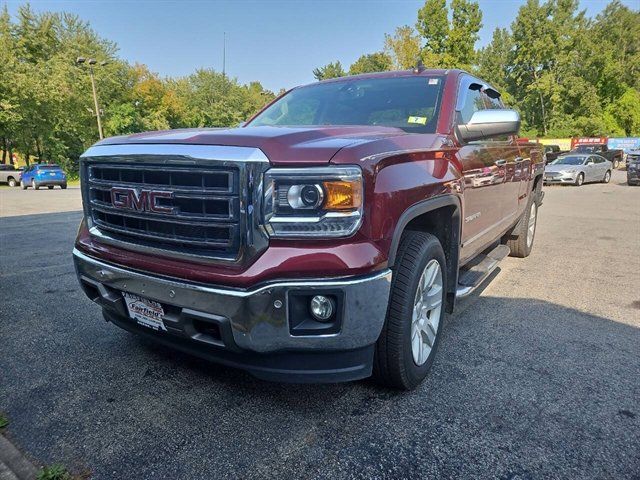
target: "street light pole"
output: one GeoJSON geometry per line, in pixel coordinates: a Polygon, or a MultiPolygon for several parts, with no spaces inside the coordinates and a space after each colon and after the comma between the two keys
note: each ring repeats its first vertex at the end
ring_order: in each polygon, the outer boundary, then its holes
{"type": "MultiPolygon", "coordinates": [[[[104,138],[103,133],[99,106],[98,102],[97,93],[94,76],[93,66],[97,63],[95,59],[91,59],[91,58],[87,60],[83,57],[78,57],[76,61],[77,64],[81,64],[86,61],[89,66],[89,73],[91,81],[94,104],[94,109],[97,121],[99,136],[100,141],[104,138]]],[[[102,66],[106,65],[106,62],[101,62],[102,66]]]]}
{"type": "Polygon", "coordinates": [[[89,71],[91,80],[93,96],[94,102],[95,112],[96,114],[100,141],[104,138],[103,135],[100,112],[97,96],[93,71],[93,65],[89,61],[89,71]]]}

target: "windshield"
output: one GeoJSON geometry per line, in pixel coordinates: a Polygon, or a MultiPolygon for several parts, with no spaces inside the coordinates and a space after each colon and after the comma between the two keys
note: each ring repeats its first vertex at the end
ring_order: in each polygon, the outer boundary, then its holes
{"type": "Polygon", "coordinates": [[[405,76],[406,77],[357,79],[325,83],[320,83],[294,89],[257,116],[248,126],[315,126],[338,125],[368,125],[400,128],[408,132],[425,133],[435,133],[443,81],[443,77],[405,76]]]}
{"type": "Polygon", "coordinates": [[[582,165],[587,157],[581,156],[566,156],[564,157],[560,157],[550,163],[553,165],[582,165]]]}
{"type": "Polygon", "coordinates": [[[600,148],[596,146],[587,146],[583,145],[581,146],[577,146],[575,149],[576,152],[585,153],[591,153],[596,152],[600,150],[600,148]]]}

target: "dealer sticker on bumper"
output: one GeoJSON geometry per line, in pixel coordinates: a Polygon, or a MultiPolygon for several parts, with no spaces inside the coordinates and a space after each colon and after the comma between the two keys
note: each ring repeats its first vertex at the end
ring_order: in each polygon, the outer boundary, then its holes
{"type": "Polygon", "coordinates": [[[167,330],[163,322],[164,311],[161,304],[152,300],[148,299],[132,294],[126,292],[122,292],[129,315],[132,319],[136,320],[138,324],[156,330],[167,330]]]}

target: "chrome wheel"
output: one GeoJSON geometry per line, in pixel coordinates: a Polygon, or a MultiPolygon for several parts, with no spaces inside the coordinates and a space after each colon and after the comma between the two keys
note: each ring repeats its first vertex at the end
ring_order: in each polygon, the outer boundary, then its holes
{"type": "Polygon", "coordinates": [[[604,178],[604,183],[609,183],[609,182],[611,178],[611,172],[609,171],[607,171],[604,178]]]}
{"type": "Polygon", "coordinates": [[[536,226],[537,216],[537,206],[534,201],[532,204],[528,221],[527,236],[527,247],[531,247],[534,238],[536,226]]]}
{"type": "Polygon", "coordinates": [[[436,259],[432,259],[426,266],[420,278],[415,296],[411,329],[411,344],[414,363],[419,366],[423,365],[427,360],[434,346],[440,320],[443,297],[443,276],[440,264],[436,259]]]}

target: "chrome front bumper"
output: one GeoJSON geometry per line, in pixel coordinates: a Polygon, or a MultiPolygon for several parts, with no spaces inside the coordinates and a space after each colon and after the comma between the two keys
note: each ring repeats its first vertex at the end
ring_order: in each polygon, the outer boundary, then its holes
{"type": "Polygon", "coordinates": [[[82,287],[89,298],[103,307],[106,312],[123,320],[128,317],[121,292],[127,292],[154,300],[166,306],[164,323],[168,331],[166,337],[174,336],[204,346],[211,346],[238,352],[246,351],[262,353],[289,351],[303,351],[314,352],[351,350],[373,345],[380,334],[386,315],[391,283],[391,271],[387,269],[368,276],[323,280],[294,280],[273,283],[247,290],[214,287],[139,273],[102,262],[74,249],[73,256],[77,274],[82,287]],[[336,333],[292,335],[289,302],[291,294],[296,292],[317,293],[326,292],[339,292],[343,299],[340,328],[336,333]],[[194,329],[194,320],[215,323],[220,326],[220,337],[210,336],[194,329]]]}

